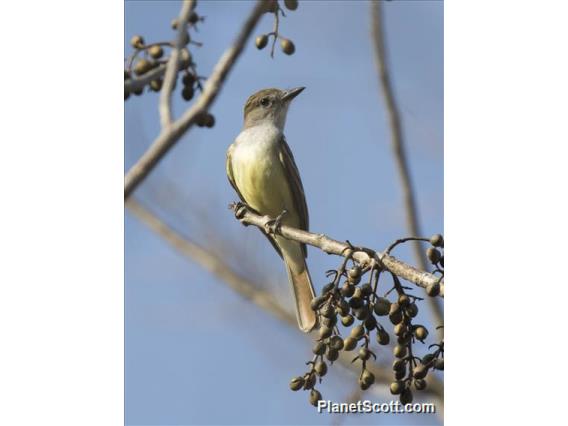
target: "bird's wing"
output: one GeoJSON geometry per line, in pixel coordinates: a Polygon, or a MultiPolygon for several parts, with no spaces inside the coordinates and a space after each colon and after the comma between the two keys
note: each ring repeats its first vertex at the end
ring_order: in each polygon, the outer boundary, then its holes
{"type": "Polygon", "coordinates": [[[228,179],[230,183],[233,188],[237,193],[242,202],[246,202],[245,201],[237,186],[236,185],[233,174],[232,169],[232,153],[234,148],[234,144],[231,144],[228,149],[226,155],[226,171],[228,179]]]}
{"type": "MultiPolygon", "coordinates": [[[[279,147],[280,147],[279,158],[282,164],[287,181],[289,183],[295,210],[298,214],[300,221],[300,229],[307,231],[309,230],[309,218],[307,205],[306,203],[304,190],[298,170],[292,152],[283,135],[279,147]]],[[[305,244],[302,244],[302,250],[304,254],[304,257],[307,257],[307,252],[305,244]]]]}
{"type": "MultiPolygon", "coordinates": [[[[232,169],[232,159],[231,159],[233,148],[234,150],[234,145],[232,145],[227,149],[226,167],[226,171],[228,179],[231,185],[238,195],[242,202],[247,203],[247,202],[244,198],[236,185],[232,169]]],[[[282,258],[282,253],[276,242],[272,236],[266,233],[264,229],[259,228],[264,235],[265,235],[280,257],[282,258]]],[[[247,207],[254,211],[250,206],[247,207]]],[[[259,213],[255,211],[255,213],[259,213]]]]}

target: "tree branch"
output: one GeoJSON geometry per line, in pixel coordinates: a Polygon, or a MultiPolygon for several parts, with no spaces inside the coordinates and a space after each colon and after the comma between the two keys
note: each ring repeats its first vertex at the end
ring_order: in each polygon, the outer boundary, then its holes
{"type": "MultiPolygon", "coordinates": [[[[388,116],[391,133],[391,139],[396,165],[399,173],[404,199],[408,234],[417,236],[422,235],[418,220],[417,206],[404,145],[403,134],[400,116],[395,97],[386,60],[386,45],[384,41],[384,28],[381,1],[371,1],[372,36],[375,49],[375,58],[384,100],[388,116]]],[[[424,251],[419,241],[414,241],[413,246],[415,257],[419,268],[425,271],[427,270],[427,262],[424,251]]],[[[429,302],[435,322],[443,325],[443,314],[438,301],[434,298],[429,298],[429,302]]]]}
{"type": "Polygon", "coordinates": [[[208,250],[196,243],[179,235],[135,200],[131,198],[126,202],[126,206],[139,220],[164,239],[173,247],[185,256],[191,259],[219,279],[226,283],[235,291],[243,297],[283,321],[293,325],[297,323],[296,318],[275,302],[269,294],[260,290],[258,285],[254,285],[246,278],[233,271],[229,264],[208,250]]]}
{"type": "Polygon", "coordinates": [[[207,111],[218,95],[227,76],[235,64],[237,59],[242,52],[246,43],[259,20],[265,10],[265,6],[262,0],[258,0],[233,44],[223,54],[214,68],[212,73],[205,83],[203,91],[194,104],[178,119],[162,130],[160,134],[137,162],[126,174],[124,196],[126,200],[140,183],[150,172],[169,150],[194,123],[201,114],[207,111]]]}
{"type": "MultiPolygon", "coordinates": [[[[438,282],[440,283],[440,296],[444,298],[444,282],[438,277],[430,273],[415,268],[383,252],[383,253],[367,248],[359,247],[354,247],[349,244],[332,239],[323,234],[317,234],[284,225],[280,225],[275,231],[275,233],[287,239],[306,244],[320,249],[328,254],[332,254],[345,257],[353,249],[351,256],[363,266],[372,264],[373,262],[384,265],[390,272],[425,289],[428,285],[438,282]]],[[[268,216],[261,216],[253,212],[245,204],[234,204],[229,207],[234,211],[236,216],[243,224],[256,226],[262,230],[266,230],[274,219],[268,216]]]]}
{"type": "MultiPolygon", "coordinates": [[[[183,238],[135,200],[131,198],[126,202],[126,206],[132,214],[186,257],[199,265],[224,282],[237,293],[260,308],[276,317],[292,327],[297,328],[297,321],[294,315],[283,308],[270,294],[259,289],[259,285],[240,275],[233,270],[231,266],[213,253],[184,237],[183,238]]],[[[428,386],[424,391],[423,395],[432,395],[441,405],[443,400],[443,384],[432,376],[428,386]]],[[[375,375],[377,381],[388,385],[392,380],[392,373],[389,368],[377,365],[368,365],[369,370],[375,375]]],[[[347,369],[359,375],[361,371],[351,362],[352,354],[341,351],[338,361],[347,369]]]]}
{"type": "Polygon", "coordinates": [[[187,24],[192,11],[195,6],[195,0],[185,0],[182,7],[178,20],[178,31],[175,45],[171,50],[170,56],[165,73],[162,89],[160,95],[159,108],[161,124],[162,128],[168,128],[172,123],[171,100],[171,96],[174,84],[178,73],[180,52],[184,44],[183,42],[187,31],[187,24]]]}

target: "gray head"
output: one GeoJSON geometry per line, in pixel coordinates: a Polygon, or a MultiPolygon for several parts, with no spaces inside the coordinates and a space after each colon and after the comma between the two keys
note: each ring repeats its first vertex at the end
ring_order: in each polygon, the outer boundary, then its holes
{"type": "Polygon", "coordinates": [[[248,98],[244,108],[244,127],[246,128],[267,122],[271,123],[283,130],[290,101],[305,89],[303,86],[288,90],[282,90],[274,88],[264,89],[257,92],[248,98]]]}

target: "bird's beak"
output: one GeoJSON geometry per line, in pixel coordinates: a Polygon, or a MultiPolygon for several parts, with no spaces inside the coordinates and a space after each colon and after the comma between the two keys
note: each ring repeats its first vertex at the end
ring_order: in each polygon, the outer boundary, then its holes
{"type": "Polygon", "coordinates": [[[288,102],[290,101],[302,92],[305,88],[306,87],[296,87],[298,88],[291,89],[285,92],[282,98],[283,101],[288,102]]]}

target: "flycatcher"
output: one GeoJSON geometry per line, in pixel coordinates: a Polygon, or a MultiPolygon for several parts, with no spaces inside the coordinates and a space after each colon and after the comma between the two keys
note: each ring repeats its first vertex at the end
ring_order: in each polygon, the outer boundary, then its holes
{"type": "MultiPolygon", "coordinates": [[[[242,201],[259,214],[277,218],[285,211],[281,219],[282,224],[308,231],[308,212],[303,187],[295,161],[283,133],[287,113],[291,100],[303,91],[304,86],[286,91],[273,88],[261,90],[249,97],[244,108],[244,128],[228,149],[226,167],[229,180],[242,201]]],[[[284,261],[295,299],[298,323],[301,330],[307,333],[316,326],[316,317],[310,306],[311,301],[315,295],[306,263],[307,251],[305,245],[279,236],[270,235],[263,231],[284,261]]]]}

